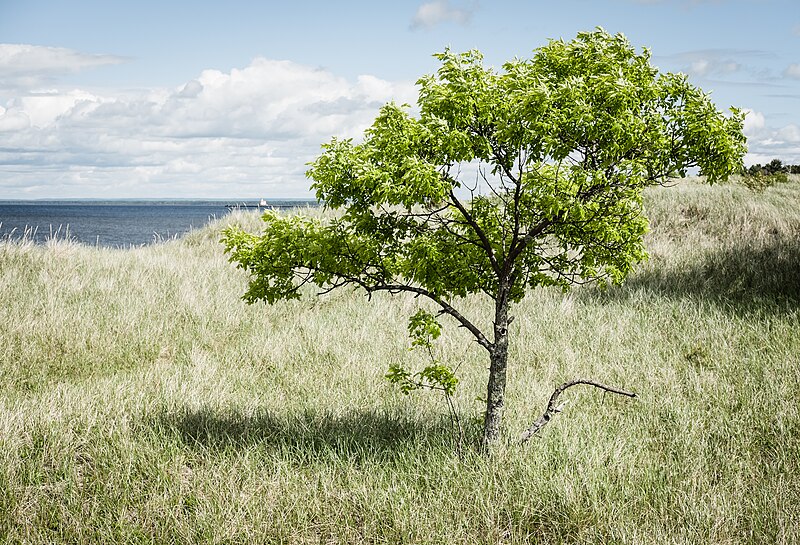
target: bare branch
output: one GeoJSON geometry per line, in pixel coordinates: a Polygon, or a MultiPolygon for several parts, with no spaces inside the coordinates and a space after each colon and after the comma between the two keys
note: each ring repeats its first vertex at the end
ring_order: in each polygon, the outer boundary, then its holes
{"type": "Polygon", "coordinates": [[[465,218],[468,224],[474,231],[481,241],[481,246],[485,251],[495,273],[500,275],[501,269],[497,260],[490,242],[486,234],[469,212],[455,195],[455,194],[451,188],[450,195],[451,202],[465,218]]]}
{"type": "Polygon", "coordinates": [[[537,420],[534,424],[523,433],[520,439],[520,443],[524,443],[537,433],[558,413],[562,411],[565,404],[556,405],[558,398],[564,391],[573,386],[581,384],[590,385],[596,387],[605,391],[633,398],[638,397],[635,393],[604,385],[594,381],[586,379],[577,379],[572,381],[564,383],[556,388],[549,401],[545,411],[537,420]]]}

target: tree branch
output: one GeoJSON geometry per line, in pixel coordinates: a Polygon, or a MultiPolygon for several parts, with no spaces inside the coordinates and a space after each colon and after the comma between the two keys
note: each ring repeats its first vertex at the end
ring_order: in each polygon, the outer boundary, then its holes
{"type": "Polygon", "coordinates": [[[441,298],[428,290],[419,287],[401,284],[378,284],[371,287],[360,281],[354,280],[360,285],[369,293],[376,291],[387,291],[391,293],[406,292],[413,293],[424,296],[430,299],[440,306],[443,312],[450,315],[455,319],[464,327],[472,333],[478,343],[486,349],[491,352],[494,346],[477,327],[463,315],[441,298]]]}
{"type": "MultiPolygon", "coordinates": [[[[518,241],[515,247],[511,249],[506,259],[506,265],[514,263],[518,257],[524,250],[530,242],[543,233],[545,230],[556,222],[553,220],[542,220],[536,225],[529,229],[522,239],[518,241]]],[[[560,212],[556,220],[560,220],[560,218],[563,214],[560,212]]]]}
{"type": "Polygon", "coordinates": [[[459,211],[464,217],[469,225],[480,239],[482,247],[485,251],[495,273],[499,276],[501,273],[501,269],[493,250],[490,242],[486,234],[460,201],[455,195],[451,188],[450,193],[451,202],[459,211]]]}
{"type": "Polygon", "coordinates": [[[558,413],[562,411],[566,402],[560,405],[556,405],[558,398],[564,391],[573,386],[581,384],[590,385],[609,392],[633,398],[638,397],[635,393],[604,385],[594,381],[586,379],[578,379],[564,383],[556,388],[549,401],[545,411],[536,421],[536,422],[521,435],[520,443],[524,443],[537,433],[558,413]]]}

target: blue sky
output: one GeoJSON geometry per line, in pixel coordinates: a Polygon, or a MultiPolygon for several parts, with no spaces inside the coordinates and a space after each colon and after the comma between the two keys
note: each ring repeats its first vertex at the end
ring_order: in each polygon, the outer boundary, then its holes
{"type": "Polygon", "coordinates": [[[517,0],[476,0],[296,2],[112,1],[0,0],[0,199],[55,198],[250,198],[309,197],[309,181],[304,177],[305,165],[333,135],[358,137],[385,101],[415,102],[415,79],[437,69],[432,54],[449,46],[456,50],[481,49],[487,64],[498,66],[512,57],[527,57],[550,38],[572,39],[578,31],[600,27],[625,34],[637,48],[650,47],[655,65],[665,71],[684,71],[695,84],[710,92],[718,107],[738,106],[749,111],[745,126],[749,141],[748,164],[776,158],[800,165],[800,3],[796,0],[517,0]]]}

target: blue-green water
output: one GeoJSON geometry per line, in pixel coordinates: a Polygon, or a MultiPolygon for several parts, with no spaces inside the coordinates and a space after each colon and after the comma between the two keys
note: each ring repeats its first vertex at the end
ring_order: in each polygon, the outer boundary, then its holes
{"type": "MultiPolygon", "coordinates": [[[[221,218],[230,212],[231,207],[244,207],[256,209],[258,201],[134,201],[114,200],[104,201],[56,200],[50,201],[0,201],[0,239],[18,239],[25,236],[41,243],[50,238],[68,238],[84,244],[108,247],[124,247],[141,245],[180,236],[193,229],[198,229],[214,219],[221,218]]],[[[280,208],[314,205],[317,201],[293,200],[269,201],[269,207],[280,208]]]]}

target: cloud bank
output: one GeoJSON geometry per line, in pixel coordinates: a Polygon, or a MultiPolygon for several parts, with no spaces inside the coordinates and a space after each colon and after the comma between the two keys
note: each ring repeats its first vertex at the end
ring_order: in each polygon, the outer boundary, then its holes
{"type": "MultiPolygon", "coordinates": [[[[410,82],[390,82],[366,74],[349,80],[322,68],[258,57],[243,67],[228,71],[206,70],[173,89],[156,88],[136,91],[68,88],[59,85],[59,78],[77,71],[123,62],[120,57],[84,54],[56,48],[0,46],[0,199],[17,198],[129,197],[134,198],[194,197],[201,198],[308,197],[310,183],[305,177],[306,163],[319,154],[321,145],[333,136],[358,138],[374,119],[381,105],[389,101],[415,103],[416,91],[410,82]]],[[[778,157],[789,163],[800,164],[800,127],[751,109],[744,124],[749,143],[748,165],[778,157]]],[[[707,74],[736,70],[728,61],[737,58],[724,52],[695,52],[682,58],[686,63],[714,62],[694,68],[707,74]]],[[[784,76],[795,77],[797,65],[789,65],[784,76]]]]}
{"type": "MultiPolygon", "coordinates": [[[[154,89],[131,93],[122,91],[92,92],[79,89],[33,89],[33,84],[7,98],[0,107],[0,198],[93,197],[304,197],[309,195],[304,165],[320,152],[319,145],[334,136],[358,137],[372,121],[383,104],[391,100],[414,103],[416,93],[411,83],[392,83],[366,74],[350,81],[326,70],[284,61],[256,58],[247,66],[226,72],[207,70],[175,89],[154,89]]],[[[8,54],[0,72],[0,80],[10,74],[22,74],[17,84],[33,74],[36,85],[66,71],[106,63],[110,59],[58,52],[70,61],[67,66],[54,66],[43,60],[37,69],[16,69],[8,54]]]]}

